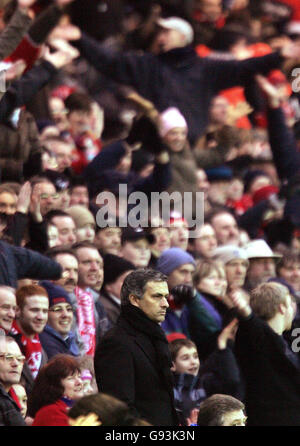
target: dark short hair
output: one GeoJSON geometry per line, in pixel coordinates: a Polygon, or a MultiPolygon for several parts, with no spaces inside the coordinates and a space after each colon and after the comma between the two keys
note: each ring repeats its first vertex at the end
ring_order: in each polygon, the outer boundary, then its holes
{"type": "Polygon", "coordinates": [[[237,399],[229,395],[219,394],[214,394],[208,398],[200,404],[199,409],[197,424],[199,426],[223,426],[223,418],[226,413],[246,409],[243,403],[237,399]]]}
{"type": "Polygon", "coordinates": [[[147,283],[151,281],[156,282],[167,282],[167,276],[158,271],[151,269],[137,269],[129,274],[125,279],[122,286],[121,291],[121,305],[124,306],[130,304],[129,296],[132,294],[142,300],[146,287],[147,283]]]}
{"type": "Polygon", "coordinates": [[[84,248],[88,248],[93,249],[98,251],[97,247],[91,242],[87,240],[83,240],[85,241],[77,242],[73,245],[72,246],[72,250],[76,251],[75,252],[79,249],[84,248]]]}
{"type": "Polygon", "coordinates": [[[171,359],[173,362],[176,361],[177,356],[179,352],[182,347],[190,348],[194,348],[197,350],[196,344],[191,340],[187,338],[185,339],[180,339],[182,338],[178,339],[175,339],[169,343],[169,348],[171,355],[171,359]]]}
{"type": "Polygon", "coordinates": [[[80,416],[84,416],[93,413],[97,415],[100,422],[101,422],[101,426],[123,426],[130,425],[131,423],[132,416],[126,403],[110,395],[102,393],[99,393],[85,396],[75,403],[68,413],[69,418],[75,419],[80,416]]]}
{"type": "Polygon", "coordinates": [[[212,226],[212,221],[213,221],[215,217],[223,214],[227,214],[231,215],[234,219],[236,222],[237,220],[233,212],[228,208],[220,205],[215,205],[212,210],[208,212],[206,216],[205,217],[205,223],[211,224],[212,226]]]}
{"type": "Polygon", "coordinates": [[[62,246],[55,246],[57,247],[50,248],[50,249],[46,251],[45,255],[50,258],[54,259],[59,255],[70,255],[76,258],[77,260],[77,256],[75,251],[69,248],[66,248],[62,246]]]}
{"type": "Polygon", "coordinates": [[[280,275],[280,272],[281,268],[287,268],[292,266],[296,264],[300,264],[300,252],[296,251],[287,250],[282,252],[282,256],[276,263],[276,267],[277,275],[280,275]]]}
{"type": "Polygon", "coordinates": [[[58,217],[68,217],[72,219],[73,219],[71,215],[66,212],[59,209],[53,209],[49,211],[48,211],[44,217],[44,220],[49,223],[52,222],[53,218],[58,217]]]}
{"type": "Polygon", "coordinates": [[[80,92],[73,92],[66,98],[64,102],[67,109],[70,114],[74,111],[79,111],[87,113],[91,112],[93,102],[91,98],[88,94],[80,92]]]}

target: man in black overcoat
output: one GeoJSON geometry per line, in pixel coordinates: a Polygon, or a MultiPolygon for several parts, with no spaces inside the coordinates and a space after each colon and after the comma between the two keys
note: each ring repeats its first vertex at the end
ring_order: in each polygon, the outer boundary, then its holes
{"type": "Polygon", "coordinates": [[[173,383],[170,369],[171,365],[168,343],[160,324],[165,319],[166,311],[169,305],[167,300],[169,293],[166,277],[159,272],[148,269],[138,269],[129,274],[124,281],[121,292],[121,313],[115,327],[106,333],[99,344],[95,356],[95,373],[99,391],[112,395],[127,403],[134,416],[144,419],[156,426],[177,426],[178,422],[173,399],[173,383]]]}

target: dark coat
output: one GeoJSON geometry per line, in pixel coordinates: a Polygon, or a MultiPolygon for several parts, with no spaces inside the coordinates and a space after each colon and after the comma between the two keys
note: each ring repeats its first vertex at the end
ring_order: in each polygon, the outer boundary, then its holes
{"type": "Polygon", "coordinates": [[[4,389],[0,384],[0,426],[27,426],[16,403],[11,397],[4,389]]]}
{"type": "Polygon", "coordinates": [[[187,121],[189,130],[189,138],[192,144],[202,135],[208,123],[208,111],[211,100],[221,90],[238,85],[245,85],[257,73],[267,73],[272,69],[279,68],[283,59],[277,52],[263,57],[249,59],[242,61],[223,61],[198,57],[191,45],[183,48],[177,48],[157,56],[145,53],[143,54],[131,52],[115,52],[83,34],[81,39],[71,43],[80,49],[82,55],[98,70],[110,79],[135,88],[138,93],[151,101],[160,112],[171,106],[179,108],[187,121]]]}
{"type": "Polygon", "coordinates": [[[62,267],[55,261],[36,252],[24,248],[12,246],[5,242],[0,241],[0,285],[7,285],[16,288],[18,279],[29,278],[43,280],[43,279],[56,280],[60,278],[62,271],[62,267]]]}
{"type": "Polygon", "coordinates": [[[260,426],[300,426],[300,369],[297,365],[298,357],[291,352],[287,355],[287,345],[281,336],[274,332],[267,323],[252,314],[249,318],[240,320],[235,343],[235,351],[246,386],[246,397],[245,402],[249,425],[260,426]]]}
{"type": "Polygon", "coordinates": [[[171,395],[164,385],[157,369],[155,350],[150,338],[133,327],[123,318],[122,313],[115,327],[108,332],[101,341],[97,348],[94,360],[96,379],[99,391],[112,395],[127,403],[134,415],[145,419],[155,426],[172,426],[177,425],[177,417],[174,405],[172,392],[171,395]]]}
{"type": "Polygon", "coordinates": [[[44,60],[38,65],[34,67],[18,80],[13,82],[1,99],[0,104],[0,166],[2,169],[2,181],[15,181],[20,182],[23,178],[23,164],[31,156],[37,153],[41,152],[41,145],[38,138],[38,130],[33,116],[27,110],[22,110],[16,128],[11,124],[8,119],[14,110],[28,103],[34,96],[57,72],[56,68],[50,63],[44,60]]]}
{"type": "Polygon", "coordinates": [[[102,290],[100,296],[99,294],[99,299],[96,303],[96,309],[98,309],[99,303],[100,302],[103,306],[107,315],[108,318],[112,325],[115,325],[120,314],[121,306],[117,302],[112,299],[108,293],[104,290],[102,290]]]}

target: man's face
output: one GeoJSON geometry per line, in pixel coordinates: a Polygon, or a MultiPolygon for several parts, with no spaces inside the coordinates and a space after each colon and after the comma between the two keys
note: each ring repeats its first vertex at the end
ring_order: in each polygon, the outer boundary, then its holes
{"type": "Polygon", "coordinates": [[[176,127],[172,129],[164,136],[164,141],[169,148],[174,152],[178,152],[182,151],[187,141],[187,129],[182,127],[176,127]]]}
{"type": "Polygon", "coordinates": [[[63,287],[68,293],[72,293],[77,285],[78,281],[78,263],[77,259],[73,255],[67,254],[58,254],[54,259],[62,266],[63,270],[62,278],[54,282],[54,283],[63,287]]]}
{"type": "Polygon", "coordinates": [[[49,107],[53,119],[60,131],[64,131],[68,128],[67,111],[64,103],[63,100],[57,97],[53,97],[49,99],[49,107]]]}
{"type": "Polygon", "coordinates": [[[155,237],[155,243],[151,244],[151,251],[158,253],[159,255],[164,251],[169,248],[170,248],[170,236],[168,228],[164,227],[159,227],[157,228],[153,228],[151,232],[155,237]]]}
{"type": "Polygon", "coordinates": [[[53,209],[57,209],[58,200],[59,196],[53,184],[45,182],[46,183],[40,183],[36,184],[33,188],[32,194],[32,198],[36,197],[38,199],[39,196],[40,204],[40,210],[43,217],[47,212],[48,212],[53,209]]]}
{"type": "Polygon", "coordinates": [[[228,412],[223,415],[223,421],[222,426],[246,426],[247,417],[245,415],[243,411],[244,410],[235,410],[237,411],[232,411],[228,412]]]}
{"type": "Polygon", "coordinates": [[[230,184],[230,182],[226,180],[222,180],[218,181],[211,181],[210,186],[208,192],[208,197],[210,201],[214,204],[223,205],[225,205],[228,199],[228,191],[230,184]]]}
{"type": "Polygon", "coordinates": [[[76,227],[74,221],[72,217],[66,216],[56,216],[52,218],[51,222],[57,227],[59,235],[59,240],[61,244],[67,247],[71,247],[76,241],[76,227]]]}
{"type": "Polygon", "coordinates": [[[171,272],[168,277],[168,281],[169,289],[171,290],[176,286],[182,284],[188,285],[192,285],[192,279],[195,268],[193,264],[189,263],[182,265],[171,272]]]}
{"type": "Polygon", "coordinates": [[[16,342],[8,342],[1,339],[0,342],[0,382],[7,392],[13,384],[17,384],[20,380],[24,362],[25,358],[22,354],[20,348],[16,342]],[[6,357],[2,356],[6,354],[6,357]]]}
{"type": "Polygon", "coordinates": [[[128,241],[124,243],[121,250],[123,258],[129,261],[134,264],[138,268],[143,268],[147,267],[150,260],[151,254],[148,241],[144,239],[133,241],[128,241]]]}
{"type": "Polygon", "coordinates": [[[17,311],[19,316],[18,321],[25,335],[30,336],[30,337],[40,333],[43,331],[48,319],[49,301],[47,297],[39,295],[35,295],[26,298],[24,302],[24,306],[17,311]]]}
{"type": "Polygon", "coordinates": [[[65,189],[59,192],[58,193],[58,198],[56,208],[57,209],[64,211],[69,207],[70,201],[69,189],[65,189]]]}
{"type": "Polygon", "coordinates": [[[215,232],[212,226],[207,224],[205,224],[200,228],[199,235],[194,241],[194,246],[196,253],[197,253],[206,258],[208,258],[212,257],[213,253],[217,246],[217,241],[215,232]]]}
{"type": "Polygon", "coordinates": [[[221,124],[223,125],[227,123],[228,115],[228,111],[229,105],[228,100],[220,96],[219,96],[214,99],[213,99],[212,103],[210,107],[210,116],[211,122],[217,124],[221,124]]]}
{"type": "Polygon", "coordinates": [[[294,289],[296,291],[300,291],[300,263],[295,262],[293,263],[288,263],[280,268],[279,271],[279,276],[284,279],[285,279],[287,283],[291,285],[294,289]]]}
{"type": "Polygon", "coordinates": [[[17,202],[17,196],[14,194],[7,192],[3,192],[1,193],[0,194],[0,212],[8,215],[12,215],[15,214],[16,210],[17,202]]]}
{"type": "Polygon", "coordinates": [[[169,229],[170,235],[171,246],[180,248],[185,251],[187,250],[189,233],[187,225],[184,221],[175,221],[169,229]]]}
{"type": "Polygon", "coordinates": [[[233,259],[225,265],[226,276],[227,278],[228,286],[232,288],[238,288],[243,286],[244,284],[247,271],[249,263],[247,260],[243,259],[233,259]]]}
{"type": "Polygon", "coordinates": [[[157,34],[156,43],[161,51],[159,52],[166,52],[176,48],[183,47],[186,45],[186,39],[184,35],[178,31],[177,30],[167,29],[162,28],[158,35],[157,34]]]}
{"type": "Polygon", "coordinates": [[[218,245],[232,245],[239,246],[239,232],[237,224],[233,216],[228,213],[223,214],[219,214],[214,217],[212,221],[212,225],[215,231],[217,237],[218,245]]]}
{"type": "Polygon", "coordinates": [[[70,128],[73,138],[76,138],[85,133],[91,129],[92,117],[91,113],[77,110],[79,111],[72,111],[69,115],[68,117],[70,128]]]}
{"type": "Polygon", "coordinates": [[[164,321],[166,315],[166,311],[169,306],[167,299],[169,295],[169,291],[167,282],[157,282],[149,281],[146,285],[144,294],[142,299],[135,298],[131,299],[131,303],[136,306],[140,308],[149,319],[157,323],[160,323],[164,321]]]}
{"type": "Polygon", "coordinates": [[[89,248],[78,248],[77,251],[79,271],[79,276],[78,285],[82,288],[87,288],[87,287],[100,289],[99,284],[103,282],[103,260],[99,253],[97,249],[89,248]]]}
{"type": "Polygon", "coordinates": [[[194,376],[198,375],[200,364],[198,353],[196,347],[189,347],[183,346],[178,352],[175,361],[173,362],[173,366],[171,370],[179,374],[187,373],[194,376]]]}
{"type": "Polygon", "coordinates": [[[77,205],[81,205],[87,207],[88,207],[89,203],[89,199],[88,190],[86,186],[77,186],[72,189],[72,190],[70,198],[70,206],[77,205]]]}
{"type": "Polygon", "coordinates": [[[203,192],[204,196],[204,199],[207,199],[209,187],[210,187],[210,184],[207,178],[206,172],[202,169],[198,169],[196,172],[197,182],[197,188],[199,192],[203,192]]]}
{"type": "Polygon", "coordinates": [[[130,269],[129,271],[125,271],[122,275],[118,277],[116,281],[112,283],[106,285],[105,288],[107,292],[120,300],[121,300],[121,289],[124,281],[127,276],[130,272],[133,272],[130,269]]]}
{"type": "Polygon", "coordinates": [[[16,314],[16,299],[15,294],[7,290],[3,289],[0,288],[0,328],[4,329],[8,333],[11,329],[12,324],[16,314]]]}
{"type": "Polygon", "coordinates": [[[56,155],[57,167],[57,171],[61,173],[63,173],[65,169],[70,168],[72,164],[73,158],[73,154],[74,146],[71,144],[63,142],[57,141],[53,141],[50,146],[51,151],[56,155]]]}
{"type": "Polygon", "coordinates": [[[68,303],[59,303],[49,308],[48,324],[62,336],[66,336],[70,332],[73,320],[73,311],[72,306],[68,303]]]}
{"type": "Polygon", "coordinates": [[[276,277],[275,266],[275,262],[273,258],[256,258],[254,259],[250,259],[250,265],[248,270],[247,277],[250,282],[252,286],[256,286],[261,283],[265,282],[272,277],[276,277]]]}
{"type": "Polygon", "coordinates": [[[222,13],[222,0],[197,0],[196,2],[196,6],[198,6],[201,10],[207,20],[212,22],[218,19],[222,13]]]}
{"type": "Polygon", "coordinates": [[[104,254],[110,254],[119,255],[121,247],[121,228],[116,228],[108,227],[103,229],[99,230],[95,236],[94,242],[96,247],[104,254]]]}

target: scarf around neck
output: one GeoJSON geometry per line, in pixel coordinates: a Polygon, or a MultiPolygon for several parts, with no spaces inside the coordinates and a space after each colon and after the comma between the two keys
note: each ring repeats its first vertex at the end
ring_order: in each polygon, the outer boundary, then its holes
{"type": "Polygon", "coordinates": [[[163,330],[158,323],[155,322],[148,318],[142,310],[130,304],[121,307],[121,314],[130,325],[138,331],[149,337],[154,347],[156,354],[156,367],[169,393],[173,396],[173,376],[171,370],[172,362],[167,339],[163,330]]]}
{"type": "Polygon", "coordinates": [[[33,338],[31,339],[25,336],[22,332],[19,326],[16,321],[13,322],[12,331],[11,329],[12,334],[17,334],[21,335],[20,340],[22,347],[26,360],[28,366],[34,379],[35,379],[39,371],[41,365],[42,357],[42,348],[38,334],[35,334],[33,338]]]}

